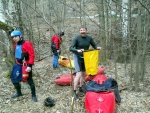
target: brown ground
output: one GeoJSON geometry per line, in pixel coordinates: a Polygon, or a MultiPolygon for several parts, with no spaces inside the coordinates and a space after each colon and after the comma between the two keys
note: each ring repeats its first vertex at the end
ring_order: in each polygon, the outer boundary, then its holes
{"type": "MultiPolygon", "coordinates": [[[[53,81],[54,81],[55,77],[65,73],[70,73],[70,69],[60,66],[58,70],[53,70],[51,65],[50,60],[53,57],[49,57],[40,62],[36,62],[34,69],[35,76],[34,77],[37,92],[38,102],[36,103],[31,100],[31,97],[30,90],[27,84],[22,84],[22,91],[24,95],[23,96],[18,98],[19,99],[11,99],[10,96],[15,93],[15,91],[10,81],[10,79],[4,77],[4,76],[6,72],[1,70],[0,89],[1,89],[0,94],[0,113],[70,113],[71,107],[71,101],[72,103],[71,95],[72,87],[70,86],[61,86],[55,85],[53,81]],[[45,98],[50,96],[52,97],[56,100],[56,105],[52,107],[45,107],[43,104],[45,98]]],[[[150,87],[149,82],[150,84],[150,80],[147,75],[145,78],[145,82],[144,84],[140,84],[141,91],[137,92],[132,91],[128,86],[129,77],[125,76],[124,73],[123,69],[121,64],[118,64],[118,76],[119,74],[118,80],[119,88],[121,89],[125,87],[126,89],[121,91],[120,96],[121,94],[122,101],[120,105],[116,105],[116,113],[150,113],[150,95],[149,91],[150,87]]],[[[73,113],[87,113],[85,112],[84,103],[84,96],[80,96],[80,100],[74,103],[74,108],[73,113]]],[[[109,66],[106,66],[106,73],[108,77],[114,77],[114,71],[113,64],[109,64],[109,66]]]]}

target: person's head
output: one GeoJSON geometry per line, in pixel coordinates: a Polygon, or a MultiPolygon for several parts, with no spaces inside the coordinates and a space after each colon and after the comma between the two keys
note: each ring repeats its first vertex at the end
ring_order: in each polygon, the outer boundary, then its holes
{"type": "Polygon", "coordinates": [[[64,32],[62,31],[61,31],[57,34],[61,37],[64,36],[64,32]]]}
{"type": "Polygon", "coordinates": [[[22,40],[22,32],[18,30],[13,30],[15,31],[12,31],[10,35],[14,42],[15,40],[16,44],[18,42],[21,40],[22,40]]]}
{"type": "Polygon", "coordinates": [[[84,37],[86,36],[87,32],[87,28],[85,27],[80,27],[80,35],[84,37]]]}

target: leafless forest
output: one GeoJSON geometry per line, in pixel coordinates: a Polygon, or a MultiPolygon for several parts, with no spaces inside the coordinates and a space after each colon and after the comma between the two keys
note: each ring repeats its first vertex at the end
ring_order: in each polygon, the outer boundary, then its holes
{"type": "Polygon", "coordinates": [[[88,30],[88,34],[93,37],[97,45],[101,46],[99,66],[105,66],[106,70],[106,74],[108,77],[112,77],[117,80],[119,86],[120,94],[122,101],[120,105],[116,105],[115,113],[150,113],[150,76],[150,33],[150,0],[0,0],[0,73],[1,71],[0,78],[0,113],[86,113],[84,106],[84,96],[81,96],[79,101],[72,104],[72,86],[56,86],[53,81],[56,77],[65,73],[71,73],[75,71],[61,66],[57,70],[53,70],[52,65],[52,55],[50,47],[50,42],[51,36],[62,30],[65,32],[62,45],[62,55],[72,58],[72,54],[69,50],[69,47],[73,38],[79,33],[80,26],[86,26],[88,30]],[[10,96],[15,92],[12,84],[9,78],[10,73],[13,63],[13,43],[9,35],[9,31],[13,29],[20,29],[23,33],[24,39],[29,40],[34,44],[36,56],[35,64],[33,70],[37,93],[38,101],[37,103],[32,102],[29,88],[27,84],[22,84],[22,90],[25,96],[14,100],[10,99],[10,96]],[[55,107],[45,107],[43,104],[44,98],[51,96],[55,99],[56,103],[55,107]]]}

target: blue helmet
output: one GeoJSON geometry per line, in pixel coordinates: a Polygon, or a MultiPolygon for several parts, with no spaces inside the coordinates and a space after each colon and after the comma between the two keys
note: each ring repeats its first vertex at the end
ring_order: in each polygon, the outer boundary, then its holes
{"type": "Polygon", "coordinates": [[[22,32],[18,30],[13,30],[15,31],[12,31],[10,35],[12,36],[10,37],[21,36],[22,34],[22,32]]]}

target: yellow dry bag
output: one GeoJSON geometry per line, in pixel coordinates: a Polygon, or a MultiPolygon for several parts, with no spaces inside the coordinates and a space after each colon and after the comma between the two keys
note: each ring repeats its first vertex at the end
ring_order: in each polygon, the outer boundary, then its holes
{"type": "Polygon", "coordinates": [[[96,75],[98,71],[98,67],[99,55],[99,50],[88,50],[90,51],[85,51],[83,52],[84,58],[85,68],[87,76],[88,75],[92,75],[92,76],[96,75]]]}

